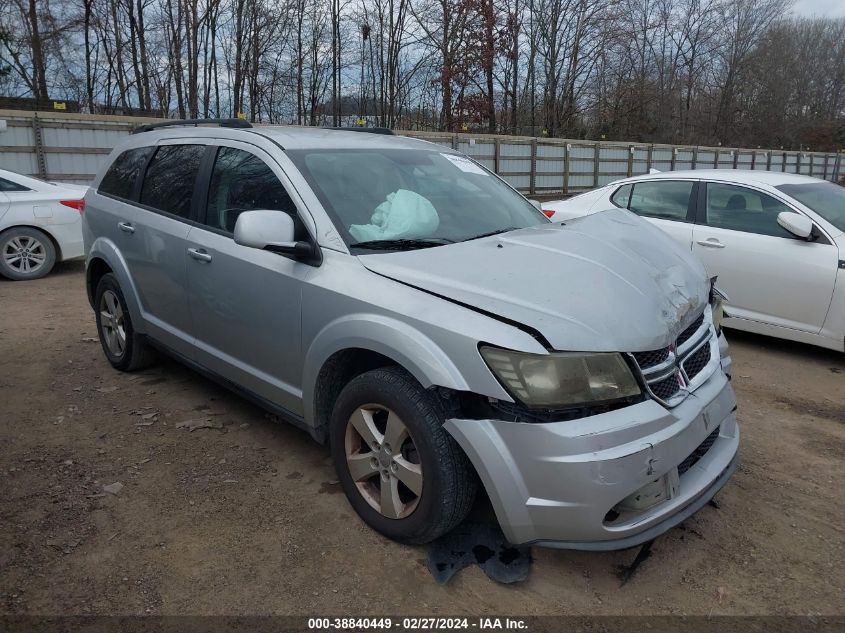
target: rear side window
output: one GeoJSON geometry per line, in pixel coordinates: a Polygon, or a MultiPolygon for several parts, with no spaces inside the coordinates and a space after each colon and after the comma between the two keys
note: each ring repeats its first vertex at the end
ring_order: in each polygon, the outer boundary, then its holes
{"type": "Polygon", "coordinates": [[[3,178],[0,178],[0,191],[5,192],[10,192],[31,191],[27,187],[3,178]]]}
{"type": "Polygon", "coordinates": [[[628,184],[619,188],[611,197],[611,202],[616,206],[622,208],[627,208],[630,201],[631,193],[633,186],[634,185],[628,184]]]}
{"type": "Polygon", "coordinates": [[[127,150],[121,153],[110,166],[99,186],[98,192],[123,199],[131,199],[136,179],[152,151],[154,147],[145,147],[127,150]]]}
{"type": "Polygon", "coordinates": [[[185,218],[189,218],[191,214],[191,203],[201,160],[206,150],[205,145],[167,145],[159,147],[149,164],[143,181],[140,199],[141,204],[185,218]]]}
{"type": "Polygon", "coordinates": [[[647,181],[635,183],[631,194],[628,208],[639,215],[678,221],[685,221],[688,216],[690,198],[694,183],[690,181],[662,181],[647,181]]]}
{"type": "Polygon", "coordinates": [[[228,147],[221,147],[216,158],[210,182],[205,224],[232,234],[237,218],[241,212],[249,210],[276,210],[285,212],[296,218],[296,207],[282,184],[266,163],[258,157],[248,152],[228,147]]]}

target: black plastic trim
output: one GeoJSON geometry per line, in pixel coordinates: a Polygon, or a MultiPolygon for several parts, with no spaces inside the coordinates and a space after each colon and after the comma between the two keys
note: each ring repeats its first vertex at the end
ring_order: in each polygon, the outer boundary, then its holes
{"type": "Polygon", "coordinates": [[[253,127],[251,123],[243,119],[231,118],[210,118],[206,119],[182,119],[165,121],[158,123],[140,125],[133,130],[131,134],[136,134],[169,127],[186,126],[213,125],[217,125],[221,127],[246,129],[253,127]]]}

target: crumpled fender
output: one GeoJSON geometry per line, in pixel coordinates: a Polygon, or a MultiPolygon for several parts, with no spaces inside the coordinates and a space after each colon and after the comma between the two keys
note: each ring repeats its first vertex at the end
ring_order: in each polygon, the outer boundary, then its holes
{"type": "Polygon", "coordinates": [[[407,370],[426,388],[435,385],[462,391],[469,390],[469,385],[445,352],[431,339],[407,324],[395,319],[381,315],[358,313],[347,315],[330,322],[319,332],[306,352],[303,365],[303,400],[305,419],[311,421],[315,420],[315,392],[319,373],[326,361],[335,353],[345,349],[358,348],[373,351],[388,357],[407,370]]]}

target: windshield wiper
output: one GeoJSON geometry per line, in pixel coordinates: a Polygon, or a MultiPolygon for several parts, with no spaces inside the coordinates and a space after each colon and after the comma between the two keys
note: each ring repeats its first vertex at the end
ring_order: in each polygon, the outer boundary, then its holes
{"type": "Polygon", "coordinates": [[[447,238],[406,239],[384,239],[364,241],[350,244],[350,248],[360,248],[378,250],[409,250],[441,246],[455,241],[447,238]]]}
{"type": "Polygon", "coordinates": [[[470,237],[461,241],[468,241],[478,239],[495,235],[508,232],[519,229],[519,227],[505,227],[507,228],[498,229],[470,237]]]}

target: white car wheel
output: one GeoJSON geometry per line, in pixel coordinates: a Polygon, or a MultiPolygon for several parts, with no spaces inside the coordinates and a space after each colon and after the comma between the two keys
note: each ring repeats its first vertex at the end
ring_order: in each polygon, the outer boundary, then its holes
{"type": "Polygon", "coordinates": [[[41,231],[28,227],[13,227],[0,234],[0,274],[12,280],[28,280],[41,278],[49,273],[55,264],[56,256],[56,250],[50,238],[41,231]]]}

